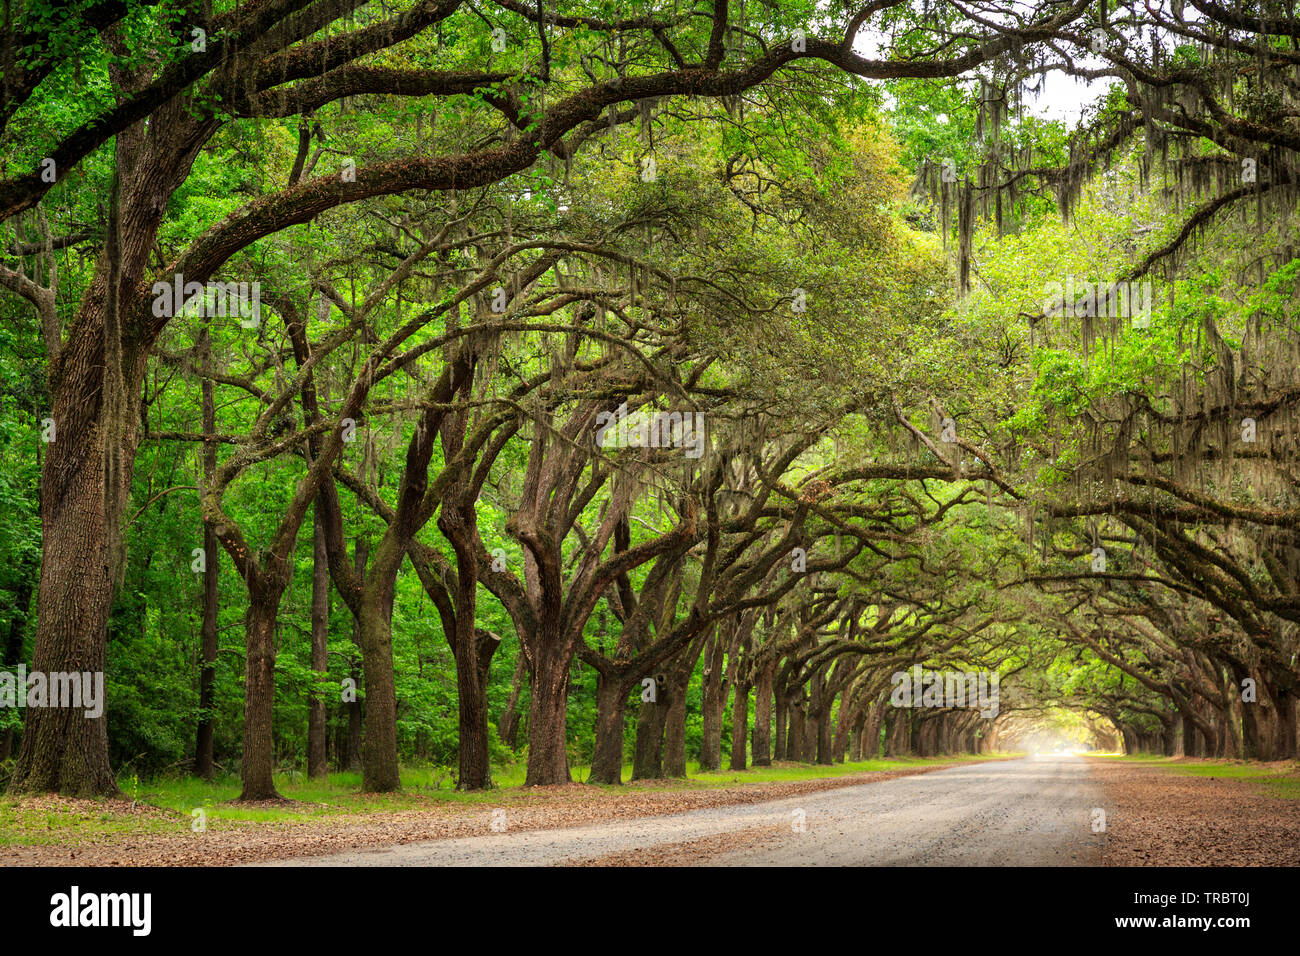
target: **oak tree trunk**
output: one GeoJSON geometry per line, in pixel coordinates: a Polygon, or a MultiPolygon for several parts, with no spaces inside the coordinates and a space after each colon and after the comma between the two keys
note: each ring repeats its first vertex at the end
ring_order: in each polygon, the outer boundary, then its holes
{"type": "Polygon", "coordinates": [[[758,669],[755,691],[755,710],[753,736],[753,766],[769,766],[771,762],[771,733],[772,681],[773,675],[771,664],[758,669]]]}
{"type": "MultiPolygon", "coordinates": [[[[322,679],[328,674],[329,569],[325,538],[319,515],[314,518],[313,545],[313,582],[311,612],[311,641],[310,664],[313,674],[322,679]]],[[[319,687],[314,687],[309,698],[307,772],[309,779],[324,778],[328,775],[326,736],[326,702],[319,687]]]]}

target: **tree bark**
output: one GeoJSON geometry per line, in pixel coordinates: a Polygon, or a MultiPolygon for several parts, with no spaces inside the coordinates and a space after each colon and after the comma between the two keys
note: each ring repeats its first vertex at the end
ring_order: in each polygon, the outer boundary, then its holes
{"type": "Polygon", "coordinates": [[[521,648],[517,656],[512,681],[510,696],[498,722],[498,736],[512,751],[518,747],[519,716],[518,706],[523,682],[527,674],[526,659],[521,648]]]}
{"type": "MultiPolygon", "coordinates": [[[[342,769],[357,771],[362,769],[365,731],[364,722],[364,698],[362,691],[364,684],[364,675],[357,660],[353,660],[349,675],[357,692],[353,700],[346,702],[348,727],[346,762],[342,769]]],[[[358,535],[354,547],[354,567],[357,575],[364,579],[369,559],[369,539],[358,535]]],[[[353,641],[358,650],[362,649],[363,642],[360,618],[354,614],[353,623],[353,641]]]]}
{"type": "Polygon", "coordinates": [[[530,646],[536,648],[530,679],[531,689],[529,716],[529,754],[525,785],[532,787],[571,783],[567,749],[567,703],[572,655],[565,640],[551,639],[532,642],[530,646]]]}
{"type": "MultiPolygon", "coordinates": [[[[215,670],[218,654],[219,573],[221,546],[213,527],[205,520],[203,530],[203,551],[205,558],[203,579],[202,616],[200,643],[199,705],[200,718],[197,730],[194,775],[210,781],[214,775],[215,694],[215,670]]],[[[216,434],[214,387],[211,378],[203,377],[201,384],[202,419],[205,434],[216,434]]],[[[206,442],[201,453],[205,486],[211,483],[216,471],[216,448],[214,443],[206,442]]],[[[200,338],[201,360],[206,374],[211,369],[210,324],[205,323],[200,338]]]]}
{"type": "Polygon", "coordinates": [[[797,762],[805,762],[805,732],[804,728],[805,718],[805,703],[802,698],[802,689],[800,689],[800,697],[791,699],[788,705],[787,759],[797,762]]]}
{"type": "Polygon", "coordinates": [[[738,681],[734,686],[730,764],[732,770],[746,770],[746,742],[748,734],[748,717],[750,684],[738,681]]]}
{"type": "Polygon", "coordinates": [[[686,695],[692,668],[674,689],[665,718],[664,737],[664,777],[681,778],[687,776],[685,748],[686,695]]]}
{"type": "Polygon", "coordinates": [[[623,762],[624,718],[629,687],[620,676],[597,671],[597,712],[595,734],[595,745],[588,782],[621,785],[621,774],[623,762]]]}
{"type": "Polygon", "coordinates": [[[639,709],[634,746],[633,780],[663,778],[663,749],[664,731],[668,710],[668,700],[671,693],[667,679],[656,679],[657,697],[655,702],[642,702],[639,709]]]}
{"type": "MultiPolygon", "coordinates": [[[[55,453],[54,448],[78,443],[78,434],[69,430],[57,435],[46,461],[42,497],[42,563],[37,602],[38,631],[32,667],[34,672],[105,671],[108,612],[116,586],[117,560],[110,552],[108,521],[117,521],[117,515],[105,516],[103,440],[98,429],[90,437],[91,449],[75,454],[71,448],[55,453]]],[[[92,720],[82,710],[66,708],[26,708],[20,751],[9,789],[13,793],[55,792],[80,797],[114,795],[119,792],[109,763],[106,714],[92,720]]],[[[56,423],[67,422],[78,387],[58,390],[53,413],[56,423]]]]}
{"type": "Polygon", "coordinates": [[[715,627],[706,647],[702,683],[701,745],[699,763],[701,771],[715,771],[721,768],[721,736],[723,713],[725,706],[725,689],[723,681],[724,658],[727,642],[724,627],[715,627]]]}
{"type": "Polygon", "coordinates": [[[391,628],[392,601],[391,590],[386,596],[382,587],[373,586],[366,589],[362,598],[360,620],[362,661],[365,678],[365,728],[362,765],[363,777],[362,790],[368,792],[392,792],[400,787],[396,740],[396,705],[391,628]]]}
{"type": "Polygon", "coordinates": [[[251,589],[251,602],[246,615],[246,658],[242,769],[243,788],[238,800],[243,801],[282,799],[273,782],[274,759],[273,714],[274,700],[275,628],[279,594],[261,592],[261,588],[251,589]]]}
{"type": "MultiPolygon", "coordinates": [[[[318,513],[313,520],[313,583],[311,613],[311,644],[310,663],[313,674],[320,682],[328,675],[329,574],[328,557],[321,519],[318,513]]],[[[314,686],[309,700],[307,773],[309,779],[326,778],[328,773],[326,738],[326,702],[318,685],[314,686]]]]}
{"type": "Polygon", "coordinates": [[[753,736],[753,766],[768,766],[772,763],[771,749],[771,723],[773,665],[769,663],[758,669],[755,691],[755,710],[753,736]]]}

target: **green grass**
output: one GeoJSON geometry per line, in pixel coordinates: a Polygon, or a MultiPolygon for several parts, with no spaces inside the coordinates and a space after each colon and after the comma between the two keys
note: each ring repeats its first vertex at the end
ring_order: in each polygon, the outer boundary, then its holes
{"type": "Polygon", "coordinates": [[[1285,799],[1300,799],[1300,761],[1283,768],[1271,767],[1248,761],[1192,759],[1147,755],[1123,755],[1109,754],[1102,756],[1132,764],[1158,767],[1178,774],[1224,779],[1245,780],[1257,785],[1256,789],[1269,796],[1285,799]]]}
{"type": "MultiPolygon", "coordinates": [[[[245,807],[232,803],[241,791],[238,777],[224,777],[211,782],[177,776],[146,780],[126,776],[117,781],[125,798],[135,802],[136,812],[124,812],[122,804],[104,801],[66,805],[58,801],[0,796],[0,845],[75,845],[82,841],[131,839],[152,835],[175,835],[189,830],[194,809],[204,809],[208,831],[248,825],[281,824],[387,812],[418,811],[450,804],[508,805],[521,796],[526,767],[521,763],[494,769],[495,790],[471,793],[455,792],[451,775],[446,769],[407,767],[401,771],[402,791],[386,794],[362,794],[360,773],[332,773],[324,780],[309,780],[301,773],[276,774],[277,791],[294,803],[279,807],[245,807]]],[[[1004,758],[1012,755],[959,755],[950,757],[879,759],[826,766],[784,763],[773,766],[699,773],[697,761],[688,762],[688,778],[639,782],[633,785],[638,791],[676,791],[833,778],[858,773],[1004,758]]],[[[590,768],[572,767],[573,780],[584,783],[590,768]]],[[[629,788],[609,785],[600,788],[616,793],[629,788]]],[[[624,767],[624,781],[631,780],[631,765],[624,767]]]]}

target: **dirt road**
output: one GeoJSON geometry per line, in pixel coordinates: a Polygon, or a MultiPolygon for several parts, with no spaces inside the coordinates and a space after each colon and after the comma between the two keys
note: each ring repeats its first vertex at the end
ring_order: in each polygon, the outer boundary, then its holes
{"type": "Polygon", "coordinates": [[[1093,808],[1102,806],[1100,790],[1083,759],[1074,756],[1047,755],[1017,760],[987,762],[747,806],[733,806],[566,829],[510,831],[508,814],[499,821],[505,832],[272,862],[276,865],[416,866],[587,865],[1082,865],[1097,864],[1105,835],[1092,832],[1093,808]]]}

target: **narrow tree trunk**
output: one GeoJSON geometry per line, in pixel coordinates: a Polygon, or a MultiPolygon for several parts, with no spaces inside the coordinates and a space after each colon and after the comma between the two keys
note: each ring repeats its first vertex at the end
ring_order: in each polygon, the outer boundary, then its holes
{"type": "MultiPolygon", "coordinates": [[[[353,686],[357,691],[353,699],[346,702],[348,723],[346,766],[342,768],[354,772],[362,769],[364,744],[364,697],[361,692],[364,684],[364,675],[358,662],[354,660],[349,673],[353,686]]],[[[354,568],[359,579],[364,580],[369,559],[369,540],[358,535],[354,548],[354,568]]],[[[353,643],[359,650],[364,645],[360,617],[353,615],[353,643]]]]}
{"type": "Polygon", "coordinates": [[[512,751],[518,747],[519,713],[518,705],[523,683],[527,673],[525,656],[521,648],[517,656],[512,681],[511,693],[498,723],[498,736],[512,751]]]}
{"type": "MultiPolygon", "coordinates": [[[[355,772],[361,770],[364,735],[364,707],[363,700],[358,692],[357,699],[346,702],[347,716],[347,745],[345,758],[341,763],[341,769],[355,772]]],[[[363,675],[358,661],[353,661],[349,673],[353,687],[360,689],[363,685],[363,675]]]]}
{"type": "Polygon", "coordinates": [[[832,744],[832,714],[834,697],[829,682],[822,678],[817,689],[817,700],[815,730],[815,748],[814,759],[817,764],[830,766],[833,762],[832,744]]]}
{"type": "Polygon", "coordinates": [[[849,741],[855,725],[858,721],[855,714],[856,708],[850,696],[852,688],[846,687],[840,695],[839,710],[835,720],[832,747],[832,760],[837,763],[845,762],[849,747],[849,741]]]}
{"type": "Polygon", "coordinates": [[[361,602],[360,626],[362,641],[362,660],[365,679],[365,731],[363,747],[363,792],[391,792],[400,788],[400,779],[396,740],[396,703],[391,631],[391,599],[385,600],[381,587],[373,586],[366,589],[361,602]]]}
{"type": "Polygon", "coordinates": [[[1278,760],[1293,760],[1297,758],[1297,718],[1296,695],[1291,691],[1279,688],[1275,697],[1277,711],[1278,741],[1276,756],[1278,760]]]}
{"type": "Polygon", "coordinates": [[[642,702],[639,709],[634,747],[632,780],[663,778],[663,743],[670,693],[667,680],[656,679],[657,694],[655,702],[642,702]]]}
{"type": "MultiPolygon", "coordinates": [[[[203,538],[204,567],[200,645],[199,703],[200,718],[197,730],[194,775],[210,781],[214,775],[215,694],[215,671],[218,654],[219,572],[221,547],[213,527],[204,521],[203,538]]],[[[203,377],[201,384],[202,423],[205,434],[216,434],[214,387],[211,378],[203,377]]],[[[216,448],[214,442],[205,442],[201,453],[205,488],[210,486],[216,471],[216,448]]],[[[211,373],[210,324],[205,322],[199,341],[201,360],[205,373],[211,373]]]]}
{"type": "Polygon", "coordinates": [[[704,659],[705,664],[702,677],[702,700],[700,766],[700,771],[715,771],[721,768],[721,734],[723,713],[725,706],[725,692],[723,684],[724,655],[727,641],[722,626],[714,629],[706,647],[704,659]]]}
{"type": "Polygon", "coordinates": [[[279,600],[279,594],[263,594],[261,587],[252,587],[250,595],[250,605],[246,614],[246,655],[242,771],[243,788],[238,800],[247,801],[282,799],[273,782],[274,757],[273,716],[274,703],[275,625],[279,600]]]}
{"type": "Polygon", "coordinates": [[[805,761],[804,746],[804,709],[805,703],[801,700],[792,700],[788,706],[787,757],[790,761],[801,762],[805,761]]]}
{"type": "Polygon", "coordinates": [[[788,726],[789,720],[788,712],[789,708],[788,700],[781,688],[774,688],[775,718],[775,737],[773,743],[773,761],[781,761],[787,759],[788,726]]]}
{"type": "Polygon", "coordinates": [[[491,660],[500,644],[500,637],[475,626],[472,602],[468,613],[457,611],[457,674],[459,698],[458,712],[460,737],[458,790],[479,790],[491,787],[491,771],[488,711],[486,692],[491,660]]]}
{"type": "Polygon", "coordinates": [[[595,745],[588,782],[620,785],[623,760],[624,717],[629,688],[622,678],[597,671],[597,676],[595,745]]]}
{"type": "Polygon", "coordinates": [[[664,735],[664,776],[672,778],[686,777],[685,734],[686,712],[686,692],[693,666],[679,679],[680,683],[676,686],[670,700],[665,722],[664,735]]]}
{"type": "Polygon", "coordinates": [[[210,781],[214,775],[215,695],[215,671],[218,653],[219,569],[221,547],[213,528],[205,522],[203,538],[203,549],[205,558],[200,639],[199,709],[201,714],[197,730],[194,775],[210,781]]]}
{"type": "MultiPolygon", "coordinates": [[[[311,648],[310,663],[313,674],[322,680],[328,673],[328,659],[329,577],[328,558],[323,528],[318,514],[314,519],[313,544],[313,583],[311,613],[311,648]]],[[[314,686],[309,699],[307,775],[311,779],[327,777],[328,772],[326,738],[326,703],[319,686],[314,686]]]]}
{"type": "Polygon", "coordinates": [[[881,727],[884,717],[887,698],[882,694],[871,703],[862,732],[861,759],[866,760],[873,760],[879,757],[881,753],[881,727]]]}
{"type": "Polygon", "coordinates": [[[730,764],[732,770],[746,770],[746,745],[748,726],[749,694],[751,687],[749,683],[737,681],[734,685],[730,764]]]}
{"type": "Polygon", "coordinates": [[[769,766],[772,760],[770,751],[771,735],[772,680],[773,676],[771,665],[765,665],[758,670],[755,691],[755,710],[753,734],[753,766],[769,766]]]}
{"type": "Polygon", "coordinates": [[[802,761],[811,764],[816,762],[819,730],[819,721],[812,719],[808,712],[808,707],[805,701],[803,717],[803,734],[802,761]]]}
{"type": "Polygon", "coordinates": [[[866,720],[866,713],[860,709],[850,729],[848,761],[857,763],[862,759],[863,736],[866,720]]]}

